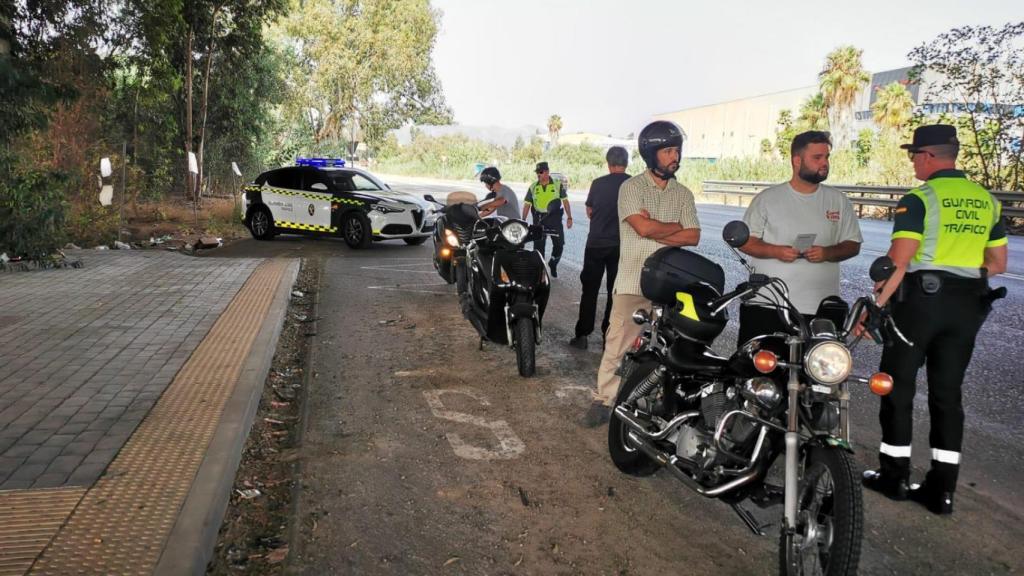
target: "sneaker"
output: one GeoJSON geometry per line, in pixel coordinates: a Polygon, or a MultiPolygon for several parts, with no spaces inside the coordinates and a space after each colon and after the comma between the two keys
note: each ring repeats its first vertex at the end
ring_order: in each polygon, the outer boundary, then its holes
{"type": "Polygon", "coordinates": [[[950,515],[953,511],[954,492],[944,492],[931,488],[926,480],[925,482],[911,486],[908,492],[908,498],[913,501],[923,505],[931,512],[938,515],[950,515]]]}
{"type": "Polygon", "coordinates": [[[880,470],[867,470],[863,473],[862,480],[863,486],[871,490],[878,492],[891,499],[897,501],[907,500],[909,487],[906,479],[886,477],[880,470]]]}
{"type": "Polygon", "coordinates": [[[595,428],[607,423],[610,419],[611,408],[598,401],[594,401],[590,406],[580,421],[581,425],[587,428],[595,428]]]}
{"type": "Polygon", "coordinates": [[[581,336],[578,336],[570,340],[569,343],[570,346],[581,350],[587,350],[588,346],[588,337],[585,335],[581,336]]]}
{"type": "Polygon", "coordinates": [[[552,277],[557,278],[558,274],[557,273],[557,262],[549,261],[549,266],[550,272],[552,277]]]}

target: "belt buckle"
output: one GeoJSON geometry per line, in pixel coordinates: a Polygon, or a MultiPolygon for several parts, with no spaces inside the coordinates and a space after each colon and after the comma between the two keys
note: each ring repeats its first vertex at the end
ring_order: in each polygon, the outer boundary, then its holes
{"type": "Polygon", "coordinates": [[[924,294],[929,295],[933,295],[939,292],[942,287],[942,279],[939,275],[932,273],[921,273],[919,280],[921,289],[924,294]]]}

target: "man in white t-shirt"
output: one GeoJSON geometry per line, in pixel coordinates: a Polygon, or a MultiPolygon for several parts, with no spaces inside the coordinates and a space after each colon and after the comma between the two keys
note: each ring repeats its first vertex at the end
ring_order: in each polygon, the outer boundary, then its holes
{"type": "MultiPolygon", "coordinates": [[[[790,301],[809,320],[817,310],[821,300],[829,296],[840,296],[839,262],[854,257],[859,253],[862,237],[853,205],[844,193],[821,183],[828,177],[831,143],[828,132],[809,131],[796,135],[791,146],[792,177],[790,181],[765,189],[754,198],[743,217],[750,229],[750,240],[740,249],[750,256],[756,272],[780,278],[788,285],[790,301]]],[[[742,305],[740,311],[739,345],[758,335],[788,331],[776,308],[766,306],[763,300],[755,299],[742,305]]]]}

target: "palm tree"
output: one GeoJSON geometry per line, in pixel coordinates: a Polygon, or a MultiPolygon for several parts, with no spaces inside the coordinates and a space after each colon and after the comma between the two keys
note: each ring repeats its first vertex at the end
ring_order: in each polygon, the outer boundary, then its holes
{"type": "Polygon", "coordinates": [[[894,82],[882,88],[876,88],[876,99],[871,108],[874,121],[881,127],[895,130],[899,130],[911,120],[914,103],[912,96],[903,83],[899,82],[894,82]]]}
{"type": "Polygon", "coordinates": [[[826,107],[823,94],[820,92],[812,96],[810,96],[801,104],[800,112],[797,122],[800,131],[811,130],[829,130],[828,108],[826,107]]]}
{"type": "Polygon", "coordinates": [[[851,141],[850,132],[852,128],[852,107],[857,96],[866,84],[870,82],[870,76],[863,68],[861,58],[863,51],[848,45],[839,47],[827,55],[824,69],[819,75],[820,89],[829,113],[831,125],[835,134],[834,144],[837,149],[845,149],[851,141]]]}
{"type": "Polygon", "coordinates": [[[552,146],[557,145],[558,136],[563,125],[561,117],[556,114],[552,114],[548,120],[547,125],[551,139],[552,146]]]}

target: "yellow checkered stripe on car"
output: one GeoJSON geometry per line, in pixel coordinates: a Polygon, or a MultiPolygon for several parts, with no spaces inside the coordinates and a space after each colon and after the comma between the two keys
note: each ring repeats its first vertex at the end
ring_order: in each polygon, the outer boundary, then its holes
{"type": "Polygon", "coordinates": [[[274,226],[279,228],[283,228],[321,232],[337,232],[338,228],[334,227],[315,225],[300,223],[293,223],[289,222],[275,221],[274,226]]]}
{"type": "Polygon", "coordinates": [[[363,202],[357,200],[345,198],[335,198],[331,202],[350,204],[358,206],[362,206],[363,202]]]}

